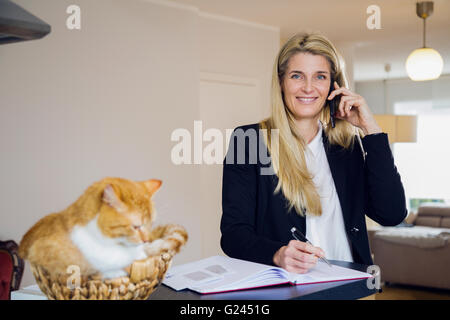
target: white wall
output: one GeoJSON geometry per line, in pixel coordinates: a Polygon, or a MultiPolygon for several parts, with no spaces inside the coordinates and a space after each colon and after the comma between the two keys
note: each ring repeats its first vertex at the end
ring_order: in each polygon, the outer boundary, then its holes
{"type": "Polygon", "coordinates": [[[355,57],[355,47],[353,44],[344,42],[342,43],[336,43],[335,45],[338,51],[342,56],[344,60],[344,68],[346,76],[347,76],[348,86],[351,91],[355,91],[354,72],[354,67],[353,69],[355,57]]]}
{"type": "MultiPolygon", "coordinates": [[[[175,265],[220,252],[217,221],[220,217],[221,166],[173,165],[170,156],[174,143],[169,139],[175,128],[186,128],[193,132],[193,120],[205,120],[204,129],[214,126],[221,129],[239,124],[259,121],[263,115],[268,116],[270,72],[278,47],[279,33],[276,29],[204,14],[192,7],[181,6],[169,2],[134,0],[80,0],[82,30],[68,30],[65,25],[66,9],[74,1],[62,0],[46,0],[36,1],[16,0],[15,2],[50,24],[53,32],[44,39],[0,46],[0,148],[2,155],[0,169],[0,240],[12,239],[19,242],[24,233],[39,219],[49,213],[62,210],[75,201],[88,185],[106,176],[117,176],[138,180],[157,178],[163,180],[163,186],[154,199],[158,214],[157,223],[176,222],[186,227],[190,237],[187,245],[175,259],[175,265]],[[218,78],[248,79],[257,84],[247,91],[245,85],[217,86],[217,82],[200,81],[201,75],[213,72],[218,78]],[[215,107],[223,113],[224,101],[236,102],[225,116],[216,116],[215,107]],[[205,102],[218,100],[223,92],[231,95],[217,104],[205,102]],[[253,103],[248,110],[241,109],[247,100],[253,103]],[[210,91],[208,84],[214,84],[210,91]]],[[[29,285],[33,280],[27,265],[22,285],[29,285]]]]}
{"type": "Polygon", "coordinates": [[[355,92],[360,95],[363,96],[369,106],[370,110],[375,114],[384,114],[388,113],[386,105],[385,96],[384,81],[364,81],[362,82],[355,82],[355,92]]]}

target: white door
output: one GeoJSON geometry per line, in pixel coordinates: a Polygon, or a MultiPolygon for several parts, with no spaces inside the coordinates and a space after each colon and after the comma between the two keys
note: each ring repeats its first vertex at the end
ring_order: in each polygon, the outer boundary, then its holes
{"type": "MultiPolygon", "coordinates": [[[[261,103],[261,87],[257,78],[246,78],[229,75],[205,73],[200,74],[200,91],[199,95],[200,115],[203,132],[211,128],[219,129],[222,133],[223,139],[223,153],[222,161],[226,153],[227,146],[226,135],[226,129],[233,129],[237,126],[259,122],[265,113],[261,103]]],[[[222,212],[221,202],[222,198],[222,173],[223,165],[219,164],[208,165],[204,163],[201,166],[201,188],[203,198],[201,212],[202,218],[203,256],[209,256],[223,253],[220,247],[220,223],[222,212]]],[[[204,141],[203,148],[210,143],[204,141]]]]}

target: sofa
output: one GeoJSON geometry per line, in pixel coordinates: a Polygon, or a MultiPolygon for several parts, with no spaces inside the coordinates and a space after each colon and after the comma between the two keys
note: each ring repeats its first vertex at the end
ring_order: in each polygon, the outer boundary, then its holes
{"type": "Polygon", "coordinates": [[[450,205],[428,204],[420,206],[417,213],[408,216],[408,223],[403,223],[395,227],[381,227],[369,230],[369,241],[375,264],[379,266],[381,271],[381,281],[388,283],[394,283],[430,287],[442,289],[450,289],[450,205]]]}

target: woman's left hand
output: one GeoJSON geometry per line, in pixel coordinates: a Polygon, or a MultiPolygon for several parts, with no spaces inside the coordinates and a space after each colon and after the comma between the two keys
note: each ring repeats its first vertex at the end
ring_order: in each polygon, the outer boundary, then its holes
{"type": "Polygon", "coordinates": [[[377,124],[364,98],[361,96],[352,92],[348,88],[340,87],[335,81],[334,84],[335,90],[332,91],[328,98],[329,101],[339,94],[341,95],[340,103],[336,111],[335,118],[345,120],[353,125],[362,129],[365,135],[382,132],[381,128],[377,124]]]}

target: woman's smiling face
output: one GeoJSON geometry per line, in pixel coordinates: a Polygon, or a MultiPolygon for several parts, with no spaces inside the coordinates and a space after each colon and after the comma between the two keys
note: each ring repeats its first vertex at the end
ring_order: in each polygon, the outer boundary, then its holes
{"type": "Polygon", "coordinates": [[[282,88],[284,95],[284,101],[286,105],[297,120],[307,118],[318,119],[329,93],[330,85],[330,68],[329,63],[326,58],[320,55],[315,55],[308,53],[297,53],[290,58],[288,62],[288,67],[282,81],[282,88]]]}

